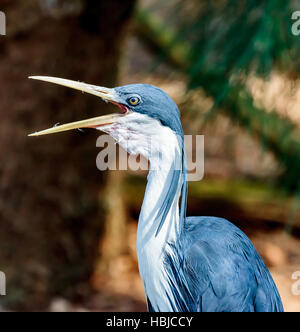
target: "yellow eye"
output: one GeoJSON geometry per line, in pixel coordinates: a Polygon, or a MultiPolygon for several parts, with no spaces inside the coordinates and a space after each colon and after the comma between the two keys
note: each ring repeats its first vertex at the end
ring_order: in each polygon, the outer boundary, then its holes
{"type": "Polygon", "coordinates": [[[130,97],[128,101],[129,103],[130,104],[133,106],[137,106],[140,102],[140,99],[137,97],[131,97],[131,99],[130,97]]]}

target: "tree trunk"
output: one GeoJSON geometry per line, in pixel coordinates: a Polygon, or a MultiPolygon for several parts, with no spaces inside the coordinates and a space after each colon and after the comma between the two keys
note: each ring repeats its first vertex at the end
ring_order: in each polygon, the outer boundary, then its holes
{"type": "Polygon", "coordinates": [[[124,171],[110,171],[107,178],[107,183],[104,200],[107,210],[104,234],[100,247],[100,252],[101,256],[97,265],[97,273],[106,274],[109,278],[111,270],[110,267],[115,264],[115,259],[125,253],[128,247],[126,223],[127,225],[127,216],[125,204],[122,191],[122,186],[124,179],[124,171]]]}
{"type": "Polygon", "coordinates": [[[63,88],[28,80],[28,75],[46,75],[63,77],[111,87],[116,85],[120,54],[124,31],[133,10],[135,0],[99,0],[73,1],[72,6],[66,6],[63,0],[50,2],[34,0],[27,3],[20,1],[4,1],[1,10],[6,13],[8,25],[6,37],[0,37],[0,96],[1,104],[0,141],[2,160],[0,167],[1,182],[0,187],[0,270],[7,274],[7,295],[3,300],[6,306],[25,310],[38,310],[46,308],[52,296],[62,296],[75,299],[89,293],[89,282],[98,250],[99,236],[104,225],[105,214],[98,196],[99,187],[105,185],[105,176],[95,168],[97,131],[91,131],[67,133],[38,138],[29,138],[26,134],[51,126],[58,122],[63,123],[100,115],[109,109],[96,98],[63,88]]]}

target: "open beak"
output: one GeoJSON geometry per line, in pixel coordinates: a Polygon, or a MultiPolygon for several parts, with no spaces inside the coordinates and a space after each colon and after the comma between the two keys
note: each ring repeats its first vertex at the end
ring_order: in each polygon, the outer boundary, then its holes
{"type": "Polygon", "coordinates": [[[28,136],[38,136],[57,133],[81,128],[96,128],[107,125],[112,124],[116,122],[121,118],[125,116],[129,111],[126,106],[118,103],[118,96],[114,89],[105,88],[65,79],[51,77],[41,76],[33,76],[28,78],[32,79],[39,80],[57,84],[91,94],[92,94],[101,98],[105,101],[113,103],[117,105],[122,109],[123,113],[112,114],[93,118],[62,125],[52,127],[52,128],[31,134],[28,136]]]}

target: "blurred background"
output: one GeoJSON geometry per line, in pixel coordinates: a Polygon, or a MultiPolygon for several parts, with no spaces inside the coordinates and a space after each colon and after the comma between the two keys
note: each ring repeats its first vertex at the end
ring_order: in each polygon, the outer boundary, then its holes
{"type": "Polygon", "coordinates": [[[189,183],[188,215],[209,215],[225,217],[242,229],[251,239],[268,266],[278,287],[287,311],[300,311],[300,297],[292,294],[293,283],[292,274],[300,269],[300,37],[292,34],[292,13],[300,8],[298,0],[188,0],[71,0],[0,0],[0,8],[7,16],[7,36],[0,36],[0,141],[1,153],[0,176],[0,270],[7,274],[7,295],[0,297],[0,311],[146,311],[142,284],[138,273],[135,247],[137,222],[146,184],[146,174],[129,172],[99,172],[96,167],[98,132],[86,130],[33,139],[26,134],[60,123],[75,121],[108,113],[109,107],[94,97],[51,85],[27,80],[28,75],[47,75],[72,79],[109,87],[132,83],[151,83],[167,91],[180,107],[185,134],[205,134],[205,176],[202,181],[189,183]]]}

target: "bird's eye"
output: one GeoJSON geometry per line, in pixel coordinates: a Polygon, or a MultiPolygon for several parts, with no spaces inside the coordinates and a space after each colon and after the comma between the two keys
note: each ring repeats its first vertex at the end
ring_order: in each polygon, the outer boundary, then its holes
{"type": "Polygon", "coordinates": [[[128,99],[129,104],[133,106],[137,106],[140,102],[140,98],[136,97],[131,97],[130,99],[129,97],[129,101],[128,99]]]}

